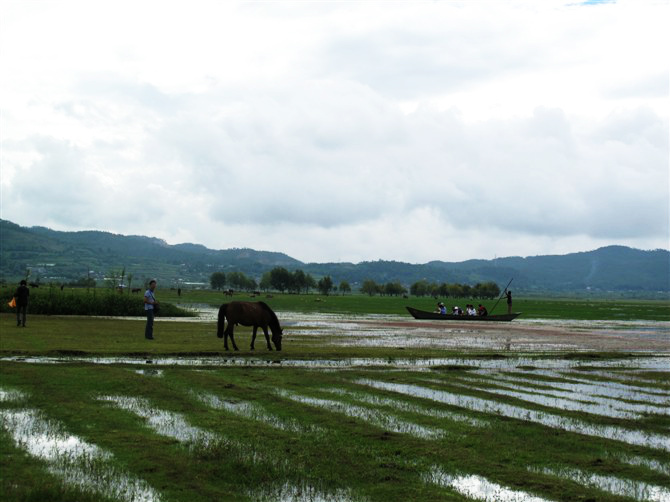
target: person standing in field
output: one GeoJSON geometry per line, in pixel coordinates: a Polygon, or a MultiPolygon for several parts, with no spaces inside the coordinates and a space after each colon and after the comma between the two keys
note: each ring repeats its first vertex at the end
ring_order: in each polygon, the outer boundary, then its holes
{"type": "Polygon", "coordinates": [[[16,299],[17,317],[17,327],[21,326],[26,328],[26,318],[29,294],[29,289],[26,280],[21,280],[19,286],[16,291],[14,295],[16,299]]]}
{"type": "Polygon", "coordinates": [[[508,314],[512,314],[512,292],[508,290],[506,294],[508,310],[508,314]]]}
{"type": "Polygon", "coordinates": [[[158,302],[155,298],[154,293],[157,285],[156,280],[151,280],[149,283],[149,287],[146,291],[144,297],[144,306],[147,319],[145,330],[145,338],[149,340],[153,340],[153,326],[155,313],[158,309],[158,302]]]}

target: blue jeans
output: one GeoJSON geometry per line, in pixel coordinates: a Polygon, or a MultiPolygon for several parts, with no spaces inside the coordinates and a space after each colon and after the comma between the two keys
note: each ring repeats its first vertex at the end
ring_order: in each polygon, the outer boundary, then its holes
{"type": "Polygon", "coordinates": [[[153,329],[154,317],[154,313],[153,309],[147,309],[146,311],[147,321],[145,329],[145,338],[148,339],[153,339],[153,329]]]}

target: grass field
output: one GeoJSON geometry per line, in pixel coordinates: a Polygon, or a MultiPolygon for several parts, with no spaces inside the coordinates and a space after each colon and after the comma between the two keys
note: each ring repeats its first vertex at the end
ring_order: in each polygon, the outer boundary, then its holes
{"type": "MultiPolygon", "coordinates": [[[[249,329],[238,330],[239,353],[224,353],[212,322],[157,322],[155,343],[143,340],[144,321],[62,316],[29,316],[28,328],[16,328],[12,314],[0,317],[0,491],[3,500],[92,500],[199,501],[224,500],[345,501],[592,501],[670,500],[670,358],[664,353],[643,355],[579,353],[529,354],[515,352],[446,350],[417,346],[400,350],[382,345],[348,346],[329,343],[317,324],[288,330],[284,352],[268,352],[260,342],[255,353],[248,350],[249,329]],[[52,356],[49,360],[21,361],[15,357],[52,356]]],[[[278,310],[333,312],[368,312],[401,314],[405,304],[432,310],[433,299],[330,297],[276,295],[262,299],[278,310]]],[[[664,321],[668,303],[642,302],[580,302],[542,300],[545,317],[582,318],[597,308],[606,319],[621,320],[621,314],[664,321]]],[[[224,302],[217,293],[188,293],[178,300],[170,291],[159,292],[161,301],[214,305],[224,302]]]]}
{"type": "MultiPolygon", "coordinates": [[[[236,293],[232,298],[211,290],[184,290],[180,297],[175,289],[157,289],[156,298],[164,305],[206,305],[217,306],[233,300],[254,301],[264,301],[277,311],[288,311],[334,313],[408,315],[405,307],[410,306],[423,310],[434,311],[437,300],[430,297],[414,297],[372,296],[357,294],[323,296],[315,294],[263,294],[256,296],[245,293],[236,293]]],[[[664,300],[596,299],[581,299],[533,298],[519,297],[514,300],[513,311],[523,313],[523,318],[595,320],[661,320],[670,321],[670,301],[664,300]]],[[[67,288],[63,291],[43,288],[32,292],[33,299],[52,300],[53,309],[44,311],[52,315],[72,313],[71,308],[82,303],[100,309],[100,303],[111,296],[115,301],[122,297],[136,303],[141,314],[141,295],[120,295],[104,290],[99,291],[67,288]],[[90,297],[90,302],[75,301],[90,297]],[[58,308],[65,309],[61,313],[58,308]]],[[[457,299],[440,298],[449,308],[457,304],[463,309],[468,302],[475,305],[481,303],[494,313],[506,313],[507,307],[504,300],[457,299]]],[[[8,301],[13,293],[13,288],[5,288],[0,291],[0,296],[8,301]]],[[[4,302],[0,304],[0,312],[8,313],[12,310],[4,302]]],[[[170,316],[176,313],[166,311],[170,316]]],[[[133,309],[134,316],[139,313],[133,309]]]]}

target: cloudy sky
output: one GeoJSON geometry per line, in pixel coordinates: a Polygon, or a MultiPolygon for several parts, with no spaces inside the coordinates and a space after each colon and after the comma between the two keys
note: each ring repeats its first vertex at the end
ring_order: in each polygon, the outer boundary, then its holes
{"type": "Polygon", "coordinates": [[[0,1],[1,218],[26,226],[42,225],[59,230],[96,230],[161,237],[171,244],[194,241],[215,249],[242,247],[283,252],[303,261],[354,261],[386,259],[420,263],[436,259],[448,261],[516,255],[561,254],[617,243],[643,249],[670,248],[669,114],[669,1],[585,2],[581,0],[373,2],[70,1],[0,1]]]}

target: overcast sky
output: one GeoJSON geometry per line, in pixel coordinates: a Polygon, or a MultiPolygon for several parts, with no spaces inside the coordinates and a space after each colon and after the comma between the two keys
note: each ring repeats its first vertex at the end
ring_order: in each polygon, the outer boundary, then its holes
{"type": "Polygon", "coordinates": [[[586,251],[614,243],[646,249],[670,248],[669,114],[669,1],[584,2],[579,0],[382,2],[58,1],[0,1],[1,217],[24,226],[42,225],[59,230],[97,230],[159,237],[171,244],[193,241],[214,249],[242,247],[283,252],[307,262],[390,259],[415,263],[586,251]]]}

